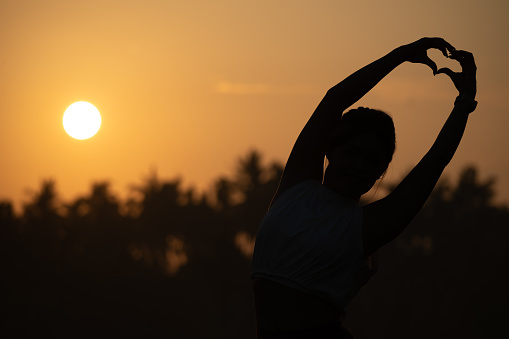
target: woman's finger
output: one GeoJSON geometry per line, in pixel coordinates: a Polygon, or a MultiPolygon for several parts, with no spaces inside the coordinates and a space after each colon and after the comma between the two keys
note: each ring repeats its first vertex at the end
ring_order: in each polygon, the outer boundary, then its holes
{"type": "Polygon", "coordinates": [[[466,51],[460,50],[456,50],[452,52],[450,58],[458,61],[462,67],[464,69],[468,71],[475,71],[476,69],[475,61],[472,53],[466,51]]]}
{"type": "Polygon", "coordinates": [[[449,76],[453,82],[455,81],[459,73],[455,72],[448,68],[441,68],[435,73],[438,74],[445,74],[449,76]]]}
{"type": "Polygon", "coordinates": [[[437,67],[436,63],[427,56],[425,56],[422,61],[422,63],[428,66],[432,69],[434,76],[437,72],[438,67],[437,67]]]}
{"type": "Polygon", "coordinates": [[[456,50],[455,47],[442,38],[431,38],[432,43],[431,44],[432,47],[438,49],[442,52],[445,57],[448,57],[448,51],[449,53],[456,50]]]}

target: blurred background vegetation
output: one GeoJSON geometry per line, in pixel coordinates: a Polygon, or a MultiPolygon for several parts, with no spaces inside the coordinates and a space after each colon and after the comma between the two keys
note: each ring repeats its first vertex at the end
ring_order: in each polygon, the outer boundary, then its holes
{"type": "MultiPolygon", "coordinates": [[[[133,186],[131,196],[123,201],[111,193],[108,181],[93,184],[89,193],[73,201],[61,201],[55,181],[45,180],[19,213],[15,213],[11,201],[0,201],[1,333],[10,337],[39,337],[43,335],[72,337],[219,338],[255,338],[255,320],[250,278],[250,261],[257,229],[276,189],[283,167],[280,163],[265,164],[259,151],[250,151],[239,159],[234,176],[217,178],[209,192],[201,193],[183,188],[179,179],[161,180],[154,171],[142,185],[133,186]]],[[[494,203],[496,181],[492,178],[481,179],[475,166],[463,168],[454,183],[444,178],[438,185],[422,210],[403,234],[395,241],[381,250],[379,271],[349,307],[346,325],[357,338],[508,338],[509,331],[505,323],[509,316],[509,278],[506,272],[509,259],[509,208],[494,203]]],[[[385,184],[385,189],[391,191],[391,184],[385,184]]]]}

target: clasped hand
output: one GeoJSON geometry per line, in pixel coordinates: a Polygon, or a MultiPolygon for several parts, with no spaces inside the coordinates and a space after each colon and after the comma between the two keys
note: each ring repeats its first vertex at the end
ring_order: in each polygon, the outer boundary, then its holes
{"type": "Polygon", "coordinates": [[[447,74],[461,95],[474,101],[476,94],[476,67],[474,58],[472,53],[465,51],[457,50],[450,44],[442,38],[422,38],[410,44],[399,47],[404,56],[405,60],[414,63],[421,63],[429,66],[432,70],[434,75],[439,74],[447,74]],[[432,48],[440,50],[445,57],[456,60],[461,64],[462,72],[455,72],[448,68],[437,69],[436,63],[427,56],[427,51],[432,48]]]}

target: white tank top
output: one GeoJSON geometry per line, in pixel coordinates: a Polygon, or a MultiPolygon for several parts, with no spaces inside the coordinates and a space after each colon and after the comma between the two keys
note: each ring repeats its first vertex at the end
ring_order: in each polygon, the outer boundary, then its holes
{"type": "Polygon", "coordinates": [[[253,255],[251,276],[270,280],[301,291],[307,292],[335,305],[341,312],[364,284],[368,281],[372,274],[364,259],[362,236],[362,208],[356,201],[345,198],[315,180],[308,180],[291,187],[276,199],[262,221],[258,231],[253,255]]]}

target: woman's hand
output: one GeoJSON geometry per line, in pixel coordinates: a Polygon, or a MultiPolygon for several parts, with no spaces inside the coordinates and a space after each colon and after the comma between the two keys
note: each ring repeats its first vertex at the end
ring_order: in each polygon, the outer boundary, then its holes
{"type": "Polygon", "coordinates": [[[460,63],[462,70],[461,72],[455,72],[448,68],[442,68],[436,72],[438,74],[442,73],[449,76],[458,90],[460,95],[471,100],[475,99],[476,93],[476,70],[477,70],[474,58],[472,53],[465,51],[458,50],[456,51],[451,51],[450,58],[456,60],[460,63]]]}
{"type": "Polygon", "coordinates": [[[442,38],[422,38],[407,45],[402,46],[398,48],[402,54],[405,60],[414,63],[419,63],[424,64],[428,66],[432,69],[434,75],[437,74],[437,66],[435,62],[428,57],[427,53],[428,49],[432,48],[437,49],[441,51],[445,57],[449,57],[447,52],[452,53],[456,50],[454,47],[442,38]]]}

